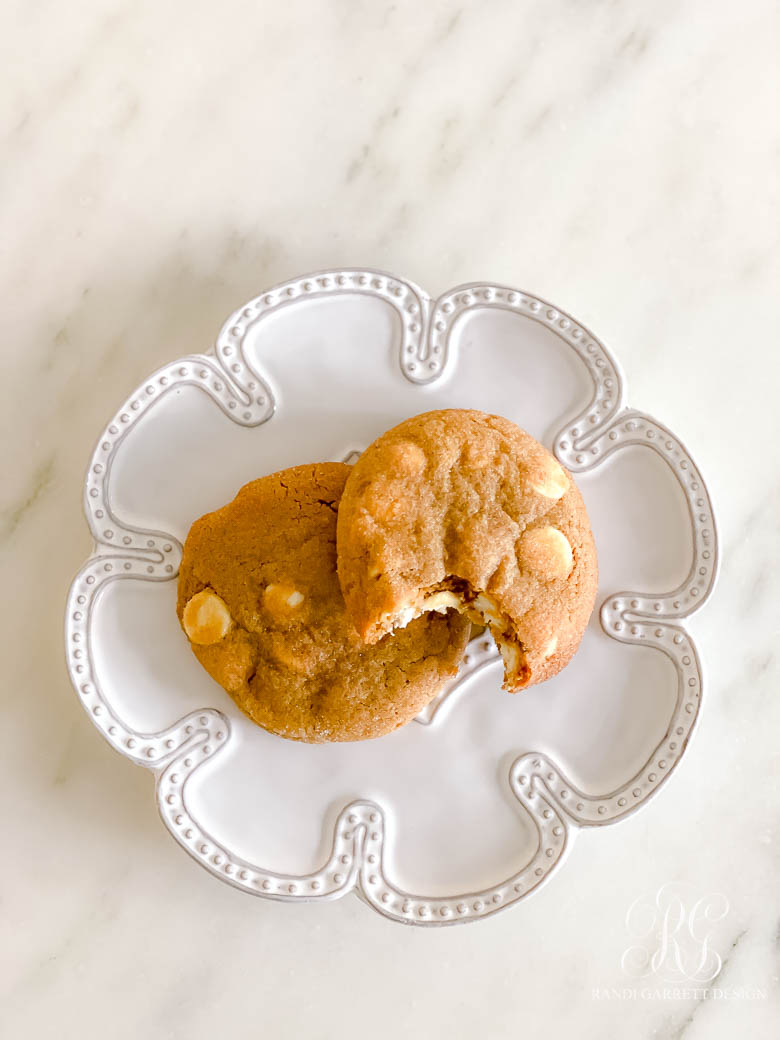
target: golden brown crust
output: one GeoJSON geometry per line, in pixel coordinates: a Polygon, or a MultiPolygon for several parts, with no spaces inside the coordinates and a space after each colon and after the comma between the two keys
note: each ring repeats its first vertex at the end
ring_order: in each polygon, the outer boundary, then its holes
{"type": "Polygon", "coordinates": [[[560,671],[576,651],[593,608],[597,584],[596,552],[584,504],[570,475],[537,441],[506,419],[476,411],[454,409],[425,413],[407,420],[378,438],[358,460],[348,478],[338,515],[338,572],[348,611],[362,637],[371,643],[395,627],[411,603],[420,610],[425,595],[449,586],[472,600],[483,591],[499,618],[493,630],[503,629],[523,649],[515,666],[507,666],[505,687],[515,690],[548,678],[560,671]]]}
{"type": "Polygon", "coordinates": [[[199,661],[253,721],[275,733],[293,739],[315,742],[365,739],[387,733],[413,718],[457,670],[468,636],[469,623],[454,612],[420,618],[404,630],[369,647],[362,644],[346,613],[336,573],[336,511],[350,467],[337,462],[294,467],[243,486],[232,503],[195,521],[186,540],[179,579],[177,612],[184,626],[186,605],[206,589],[220,598],[201,597],[189,614],[208,623],[194,631],[201,642],[191,646],[199,661]],[[230,626],[223,623],[220,601],[230,611],[230,626]]]}

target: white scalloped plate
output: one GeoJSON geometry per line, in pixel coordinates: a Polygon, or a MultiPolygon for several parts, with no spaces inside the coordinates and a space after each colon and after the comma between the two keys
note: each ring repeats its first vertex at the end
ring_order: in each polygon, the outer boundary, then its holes
{"type": "Polygon", "coordinates": [[[717,540],[710,499],[698,470],[678,438],[648,415],[625,407],[621,373],[602,343],[568,314],[523,292],[483,283],[462,286],[433,301],[410,282],[370,269],[315,273],[269,290],[230,316],[210,352],[180,358],[154,374],[130,396],[105,429],[89,465],[84,502],[95,550],[73,582],[67,603],[66,640],[70,675],[84,708],[114,749],[155,773],[159,814],[177,841],[210,872],[249,893],[287,901],[335,899],[351,891],[395,921],[428,926],[480,919],[525,899],[558,869],[579,830],[614,823],[642,806],[667,782],[686,749],[702,703],[701,664],[692,637],[682,623],[711,593],[717,570],[717,540]],[[460,676],[419,719],[386,738],[361,743],[315,746],[282,741],[249,723],[195,661],[175,617],[175,589],[181,542],[194,518],[225,503],[249,479],[293,464],[349,457],[402,418],[436,407],[475,407],[508,416],[549,446],[576,475],[589,509],[601,562],[598,606],[577,656],[561,676],[514,697],[500,690],[501,667],[491,642],[472,641],[460,676]]]}

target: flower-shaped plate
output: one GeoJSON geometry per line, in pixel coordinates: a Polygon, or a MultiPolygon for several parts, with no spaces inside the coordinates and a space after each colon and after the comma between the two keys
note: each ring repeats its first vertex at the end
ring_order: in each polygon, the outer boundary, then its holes
{"type": "Polygon", "coordinates": [[[410,281],[373,270],[337,270],[304,276],[264,292],[231,315],[210,351],[177,359],[141,383],[107,424],[88,467],[84,502],[95,549],[73,582],[66,607],[68,669],[84,709],[113,748],[154,773],[159,814],[177,842],[213,875],[251,894],[284,901],[329,900],[353,892],[391,920],[425,927],[479,920],[524,900],[558,870],[579,831],[612,824],[637,810],[667,784],[686,750],[701,707],[702,665],[685,620],[711,593],[717,570],[717,535],[707,488],[688,451],[673,433],[647,414],[625,406],[622,373],[604,345],[574,317],[527,293],[494,284],[466,284],[433,300],[410,281]],[[297,463],[351,459],[381,432],[410,415],[440,407],[472,407],[507,416],[545,443],[576,476],[589,510],[599,554],[600,584],[596,610],[575,660],[555,679],[514,696],[500,691],[501,666],[492,642],[481,636],[471,642],[459,676],[413,723],[378,741],[315,746],[284,741],[251,724],[197,663],[175,617],[176,577],[183,539],[193,519],[225,503],[250,479],[297,463]]]}

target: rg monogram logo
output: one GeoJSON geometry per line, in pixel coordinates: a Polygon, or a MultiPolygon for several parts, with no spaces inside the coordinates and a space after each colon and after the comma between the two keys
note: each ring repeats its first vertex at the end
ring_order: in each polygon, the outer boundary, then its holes
{"type": "Polygon", "coordinates": [[[715,923],[724,919],[729,910],[728,899],[721,893],[710,893],[700,897],[690,892],[687,885],[665,884],[654,894],[640,896],[632,903],[626,914],[626,929],[633,942],[625,951],[620,962],[624,972],[636,980],[654,975],[665,982],[676,983],[685,981],[707,984],[716,977],[722,967],[722,958],[712,946],[711,938],[715,923]]]}

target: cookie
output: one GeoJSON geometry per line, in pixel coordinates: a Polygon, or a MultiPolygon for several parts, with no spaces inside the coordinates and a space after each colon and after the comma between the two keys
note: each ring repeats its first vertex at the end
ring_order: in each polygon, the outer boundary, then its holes
{"type": "Polygon", "coordinates": [[[283,737],[310,742],[358,740],[386,734],[412,719],[456,672],[469,635],[470,622],[456,613],[421,617],[404,629],[367,647],[360,639],[346,613],[336,571],[336,512],[350,467],[336,462],[295,467],[246,484],[230,504],[197,520],[187,536],[179,578],[177,612],[198,661],[255,723],[283,737]]]}
{"type": "Polygon", "coordinates": [[[377,439],[356,462],[346,482],[338,518],[338,571],[347,608],[361,636],[371,644],[427,612],[455,608],[489,627],[505,660],[504,687],[512,692],[554,676],[575,653],[593,608],[597,585],[597,555],[583,500],[569,473],[536,440],[506,419],[477,411],[453,409],[426,413],[406,420],[377,439]]]}

